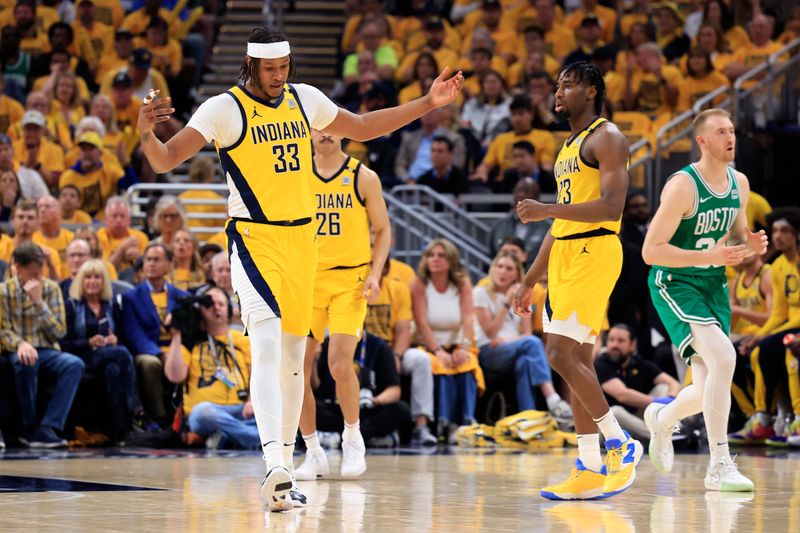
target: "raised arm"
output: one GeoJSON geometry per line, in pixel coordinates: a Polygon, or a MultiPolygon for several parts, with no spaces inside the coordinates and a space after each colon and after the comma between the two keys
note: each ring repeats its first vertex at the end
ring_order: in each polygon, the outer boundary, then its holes
{"type": "Polygon", "coordinates": [[[600,176],[600,198],[592,201],[574,204],[544,204],[534,200],[524,200],[518,204],[517,211],[522,222],[538,221],[547,218],[556,218],[580,222],[597,222],[618,220],[622,214],[628,189],[628,180],[627,163],[629,155],[628,142],[616,126],[610,123],[606,123],[590,136],[582,148],[584,157],[598,162],[600,176]]]}
{"type": "Polygon", "coordinates": [[[446,67],[434,81],[428,94],[411,102],[395,107],[374,111],[361,115],[354,114],[344,109],[340,108],[336,117],[323,131],[328,132],[357,141],[367,141],[385,135],[398,129],[415,120],[433,109],[447,105],[455,100],[463,86],[464,78],[460,71],[447,80],[450,67],[446,67]]]}
{"type": "Polygon", "coordinates": [[[147,104],[143,104],[140,110],[137,126],[140,136],[142,149],[148,161],[155,172],[162,174],[170,171],[197,153],[207,142],[198,131],[189,127],[183,128],[166,143],[162,143],[156,136],[153,130],[157,124],[168,121],[175,110],[171,105],[171,97],[156,99],[147,104]]]}

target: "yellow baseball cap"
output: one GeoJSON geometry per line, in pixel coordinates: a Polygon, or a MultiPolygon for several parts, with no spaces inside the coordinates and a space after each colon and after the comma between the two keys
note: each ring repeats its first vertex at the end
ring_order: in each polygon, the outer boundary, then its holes
{"type": "Polygon", "coordinates": [[[103,140],[98,133],[91,131],[82,134],[77,140],[77,144],[89,144],[94,146],[101,150],[104,148],[103,140]]]}

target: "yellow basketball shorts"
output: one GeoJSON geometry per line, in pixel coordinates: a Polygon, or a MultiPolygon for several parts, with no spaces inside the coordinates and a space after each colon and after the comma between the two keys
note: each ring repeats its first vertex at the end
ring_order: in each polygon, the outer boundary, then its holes
{"type": "Polygon", "coordinates": [[[548,268],[548,289],[543,316],[543,328],[545,332],[566,336],[581,343],[594,342],[594,338],[601,331],[608,305],[609,298],[620,274],[622,263],[622,247],[617,235],[611,234],[592,237],[567,240],[558,239],[554,241],[550,254],[548,268]]]}
{"type": "Polygon", "coordinates": [[[316,272],[314,288],[312,320],[310,333],[313,338],[321,342],[325,336],[326,328],[329,334],[343,334],[360,337],[366,316],[367,310],[367,300],[363,297],[364,283],[370,270],[369,264],[352,268],[329,269],[316,272]]]}
{"type": "Polygon", "coordinates": [[[231,268],[232,284],[240,305],[243,322],[247,328],[248,323],[275,317],[281,318],[282,331],[299,336],[306,336],[310,330],[314,275],[317,265],[318,249],[315,240],[315,226],[310,222],[297,225],[271,225],[238,219],[227,221],[226,232],[231,268]]]}

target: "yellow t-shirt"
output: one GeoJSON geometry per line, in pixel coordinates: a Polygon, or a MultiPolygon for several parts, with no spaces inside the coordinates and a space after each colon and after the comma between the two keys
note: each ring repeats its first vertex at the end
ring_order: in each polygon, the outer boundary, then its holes
{"type": "MultiPolygon", "coordinates": [[[[185,209],[187,213],[204,214],[215,214],[227,215],[227,204],[211,205],[196,205],[185,203],[185,209]]],[[[179,199],[183,201],[190,199],[195,200],[225,200],[223,196],[213,191],[207,190],[191,190],[183,192],[179,195],[179,199]]],[[[202,219],[190,218],[187,223],[191,227],[206,227],[217,226],[222,228],[226,222],[226,218],[212,219],[202,219]]],[[[207,233],[197,233],[198,240],[206,240],[211,238],[214,234],[206,232],[207,233]]]]}
{"type": "MultiPolygon", "coordinates": [[[[759,47],[752,44],[748,44],[738,49],[734,54],[735,61],[744,65],[749,69],[753,68],[768,61],[770,56],[782,48],[781,42],[771,40],[766,45],[759,47]]],[[[748,89],[754,86],[758,80],[752,79],[742,83],[742,88],[748,89]]]]}
{"type": "Polygon", "coordinates": [[[169,282],[177,288],[184,291],[191,291],[201,286],[205,283],[205,276],[202,271],[194,271],[184,268],[175,268],[169,280],[169,282]]]}
{"type": "Polygon", "coordinates": [[[107,25],[117,28],[122,24],[125,16],[125,11],[117,0],[93,0],[95,7],[95,12],[94,16],[95,20],[107,25]]]}
{"type": "MultiPolygon", "coordinates": [[[[41,163],[42,167],[48,171],[59,173],[65,170],[64,152],[60,146],[46,139],[42,139],[38,156],[37,163],[41,163]]],[[[23,138],[13,142],[14,154],[16,161],[23,165],[27,165],[28,157],[28,151],[23,138]]]]}
{"type": "Polygon", "coordinates": [[[728,45],[729,49],[735,52],[752,44],[748,34],[741,26],[735,25],[728,30],[724,35],[724,38],[728,45]]]}
{"type": "MultiPolygon", "coordinates": [[[[522,72],[525,66],[525,58],[521,57],[518,61],[511,65],[508,69],[507,75],[505,77],[509,87],[516,87],[522,82],[522,72]]],[[[544,69],[549,75],[555,79],[561,67],[560,63],[554,58],[548,54],[544,54],[544,69]]]]}
{"type": "MultiPolygon", "coordinates": [[[[87,101],[90,99],[90,95],[88,87],[84,79],[80,77],[76,77],[75,79],[78,92],[80,98],[87,101]]],[[[37,78],[34,82],[32,90],[35,91],[40,91],[44,85],[50,77],[49,75],[45,75],[37,78]]]]}
{"type": "Polygon", "coordinates": [[[103,23],[95,22],[90,29],[84,26],[77,19],[73,21],[72,26],[74,33],[74,41],[70,51],[74,54],[84,59],[90,67],[96,67],[100,59],[104,54],[113,49],[114,37],[114,28],[103,23]],[[89,46],[85,45],[81,46],[82,41],[84,43],[88,42],[89,46]]]}
{"type": "Polygon", "coordinates": [[[86,173],[78,169],[76,164],[61,175],[59,181],[59,188],[69,185],[74,185],[81,191],[82,203],[81,208],[96,218],[102,219],[104,215],[103,210],[107,201],[116,191],[117,183],[122,176],[119,171],[111,166],[102,165],[93,171],[86,173]]]}
{"type": "Polygon", "coordinates": [[[171,75],[176,76],[180,71],[183,58],[183,54],[179,43],[173,39],[167,39],[166,45],[158,46],[150,46],[145,38],[138,38],[133,41],[136,48],[144,48],[148,50],[152,53],[152,62],[151,67],[166,75],[168,65],[171,70],[171,75]]]}
{"type": "MultiPolygon", "coordinates": [[[[131,228],[127,229],[129,234],[119,239],[112,238],[108,232],[108,228],[102,227],[96,233],[103,256],[103,260],[109,260],[110,256],[118,249],[121,244],[131,236],[137,239],[140,252],[143,253],[149,241],[146,235],[141,231],[131,228]]],[[[119,268],[122,270],[132,267],[131,263],[123,259],[119,268]]]]}
{"type": "Polygon", "coordinates": [[[159,292],[150,292],[151,299],[156,309],[159,319],[160,324],[159,341],[160,345],[165,346],[169,344],[170,340],[170,334],[164,324],[167,314],[167,309],[168,297],[166,289],[159,292]]]}
{"type": "Polygon", "coordinates": [[[586,16],[594,15],[599,19],[601,28],[603,33],[603,40],[606,42],[613,42],[614,38],[614,30],[617,18],[617,14],[615,10],[598,4],[591,13],[581,7],[577,9],[565,18],[565,25],[576,33],[582,21],[586,16]]]}
{"type": "Polygon", "coordinates": [[[550,31],[546,31],[544,39],[547,53],[553,56],[557,59],[561,60],[578,47],[575,38],[574,33],[567,28],[561,25],[553,25],[550,31]]]}
{"type": "Polygon", "coordinates": [[[505,171],[512,166],[512,159],[511,155],[513,144],[520,141],[529,141],[535,148],[535,157],[539,165],[552,168],[556,149],[555,140],[552,134],[545,130],[534,129],[520,136],[512,131],[498,135],[491,143],[482,163],[492,167],[499,166],[498,178],[502,178],[505,171]]]}
{"type": "MultiPolygon", "coordinates": [[[[637,108],[634,110],[654,115],[659,115],[663,113],[669,113],[673,110],[667,101],[666,96],[666,88],[661,85],[655,74],[641,72],[634,72],[631,78],[631,88],[633,93],[638,95],[636,100],[637,108]]],[[[671,65],[666,65],[662,67],[662,74],[667,84],[673,87],[678,88],[683,77],[679,69],[671,65]]]]}
{"type": "Polygon", "coordinates": [[[766,323],[761,327],[756,335],[760,337],[780,332],[787,329],[800,327],[800,275],[797,262],[787,260],[786,255],[782,255],[773,262],[771,269],[771,275],[773,298],[772,308],[770,316],[766,323]]]}
{"type": "MultiPolygon", "coordinates": [[[[506,30],[501,28],[496,31],[492,32],[491,36],[495,43],[494,54],[501,56],[510,54],[520,59],[521,54],[524,54],[525,50],[524,42],[521,38],[519,34],[511,30],[506,30]]],[[[470,32],[462,43],[461,52],[464,56],[468,55],[472,47],[472,35],[470,32]]]]}
{"type": "Polygon", "coordinates": [[[614,71],[609,70],[604,76],[604,80],[606,88],[606,93],[607,97],[612,104],[616,106],[625,98],[626,82],[625,78],[614,71]]]}
{"type": "Polygon", "coordinates": [[[74,238],[74,233],[67,229],[62,228],[57,236],[51,239],[44,236],[39,229],[32,235],[32,241],[36,244],[49,247],[57,253],[60,262],[59,279],[65,279],[71,275],[66,263],[66,249],[68,245],[74,238]]]}
{"type": "MultiPolygon", "coordinates": [[[[763,312],[767,311],[765,298],[761,292],[761,276],[765,273],[769,275],[770,266],[765,265],[759,271],[751,282],[749,286],[745,286],[745,272],[740,273],[736,279],[734,293],[735,299],[739,306],[754,312],[763,312]]],[[[755,333],[760,329],[759,326],[742,317],[738,317],[731,326],[731,332],[740,335],[750,335],[755,333]]]]}
{"type": "Polygon", "coordinates": [[[394,340],[395,329],[397,322],[413,319],[410,290],[409,286],[397,280],[386,276],[381,281],[381,285],[378,297],[375,303],[368,304],[364,330],[383,339],[391,346],[394,340]]]}
{"type": "Polygon", "coordinates": [[[0,133],[5,133],[11,125],[21,120],[25,110],[23,106],[17,101],[7,96],[0,94],[0,133]]]}
{"type": "Polygon", "coordinates": [[[202,402],[209,402],[222,405],[235,405],[245,403],[238,396],[238,390],[248,390],[251,367],[250,341],[240,331],[230,330],[230,341],[227,336],[215,337],[215,348],[220,367],[225,371],[236,387],[230,387],[216,377],[217,367],[212,350],[207,340],[196,345],[191,352],[182,347],[182,357],[185,363],[189,367],[187,379],[184,385],[183,406],[184,412],[188,415],[195,406],[202,402]],[[231,341],[233,345],[233,357],[230,353],[231,341]]]}
{"type": "Polygon", "coordinates": [[[746,211],[746,215],[748,226],[752,231],[756,228],[756,224],[763,228],[768,228],[767,217],[773,210],[768,201],[761,195],[751,190],[746,211]]]}
{"type": "MultiPolygon", "coordinates": [[[[676,111],[680,113],[687,111],[701,98],[705,96],[710,92],[722,86],[728,86],[729,82],[727,77],[718,71],[713,71],[701,78],[695,78],[690,76],[686,76],[681,79],[678,86],[679,92],[679,97],[676,111]]],[[[721,95],[713,101],[711,105],[718,105],[725,97],[725,95],[721,95]]]]}
{"type": "Polygon", "coordinates": [[[412,80],[414,74],[413,69],[420,52],[425,51],[429,52],[433,55],[440,70],[446,66],[450,67],[451,71],[456,71],[460,65],[460,60],[458,52],[444,46],[434,52],[426,48],[419,51],[410,53],[406,55],[395,72],[397,80],[402,83],[407,83],[412,80]]]}
{"type": "Polygon", "coordinates": [[[401,261],[391,258],[389,259],[390,265],[389,270],[386,276],[387,278],[391,278],[409,287],[411,282],[416,278],[416,272],[412,267],[401,261]]]}
{"type": "MultiPolygon", "coordinates": [[[[40,244],[38,245],[45,250],[45,252],[49,251],[50,256],[52,260],[55,272],[53,272],[45,265],[45,276],[51,279],[62,279],[60,275],[62,271],[62,266],[61,261],[57,252],[48,246],[40,244]]],[[[12,256],[15,249],[14,241],[6,235],[0,235],[0,259],[11,265],[12,261],[12,256]]]]}
{"type": "MultiPolygon", "coordinates": [[[[349,51],[354,49],[357,38],[357,32],[363,16],[359,14],[349,17],[342,33],[341,49],[344,51],[349,51]]],[[[398,33],[396,28],[397,24],[395,16],[390,15],[384,15],[389,25],[392,36],[396,39],[400,39],[402,37],[398,33]]]]}
{"type": "Polygon", "coordinates": [[[90,215],[81,209],[77,209],[72,215],[71,217],[63,217],[63,224],[83,225],[92,223],[92,219],[90,215]]]}
{"type": "MultiPolygon", "coordinates": [[[[134,35],[138,35],[144,33],[150,21],[151,17],[146,13],[144,8],[140,8],[125,17],[120,27],[124,29],[129,29],[134,35]]],[[[176,16],[173,21],[169,25],[169,35],[172,36],[176,35],[180,27],[180,20],[176,16]]],[[[168,22],[171,17],[171,12],[165,8],[160,8],[158,16],[168,22]]]]}
{"type": "Polygon", "coordinates": [[[95,81],[98,83],[102,83],[105,78],[112,72],[115,73],[129,64],[129,58],[120,58],[113,47],[112,49],[103,55],[99,60],[95,77],[95,81]]]}

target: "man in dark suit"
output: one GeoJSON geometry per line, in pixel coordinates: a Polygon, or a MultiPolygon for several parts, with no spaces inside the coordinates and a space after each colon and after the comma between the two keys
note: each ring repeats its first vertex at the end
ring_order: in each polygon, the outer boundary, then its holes
{"type": "Polygon", "coordinates": [[[623,249],[623,260],[622,269],[609,303],[608,318],[611,324],[621,323],[630,325],[638,339],[638,351],[646,358],[652,358],[653,350],[650,340],[650,323],[648,310],[650,306],[649,294],[646,290],[649,268],[642,259],[642,248],[650,216],[650,209],[646,195],[640,190],[631,190],[628,195],[622,219],[620,238],[623,249]]]}
{"type": "Polygon", "coordinates": [[[135,359],[139,381],[143,390],[142,398],[149,415],[154,419],[164,422],[167,415],[163,399],[163,358],[170,345],[170,333],[168,328],[172,313],[178,299],[189,295],[169,284],[166,279],[171,267],[172,253],[164,244],[152,242],[146,247],[143,257],[143,272],[145,280],[126,292],[122,296],[122,313],[124,317],[124,331],[126,344],[135,359]]]}
{"type": "Polygon", "coordinates": [[[454,144],[448,137],[436,136],[432,140],[430,146],[432,169],[426,172],[417,180],[417,184],[427,186],[439,193],[457,195],[467,192],[468,186],[468,180],[462,171],[453,165],[454,151],[454,144]]]}

